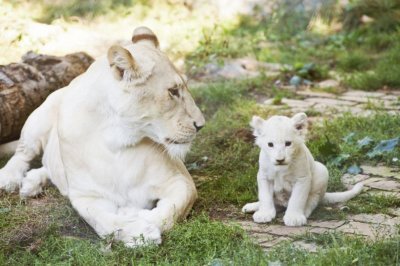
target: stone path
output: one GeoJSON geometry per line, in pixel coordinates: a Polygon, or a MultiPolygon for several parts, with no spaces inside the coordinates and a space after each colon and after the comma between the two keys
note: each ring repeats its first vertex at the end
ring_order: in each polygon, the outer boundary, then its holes
{"type": "MultiPolygon", "coordinates": [[[[362,236],[371,241],[392,236],[398,233],[398,226],[400,223],[400,208],[388,209],[388,214],[365,214],[347,215],[346,220],[309,220],[307,226],[295,227],[288,227],[283,224],[282,218],[278,218],[273,224],[259,224],[252,222],[252,215],[246,215],[246,220],[234,221],[245,229],[254,240],[257,243],[266,251],[272,247],[284,241],[291,241],[294,246],[301,248],[309,252],[314,252],[321,248],[316,243],[312,243],[296,240],[296,237],[308,233],[320,234],[332,232],[340,232],[345,234],[362,236]]],[[[341,178],[346,187],[350,188],[357,182],[363,181],[365,185],[363,193],[384,195],[385,196],[392,196],[400,198],[400,168],[391,168],[383,166],[375,166],[361,165],[363,173],[356,175],[346,174],[341,178]]],[[[326,205],[325,208],[332,210],[333,206],[326,205]]],[[[340,206],[344,210],[345,206],[340,206]]]]}
{"type": "Polygon", "coordinates": [[[352,90],[346,92],[338,95],[332,93],[311,91],[312,90],[299,90],[295,92],[298,99],[291,99],[283,98],[280,105],[273,104],[275,99],[267,99],[263,104],[271,108],[280,110],[289,109],[294,113],[299,112],[305,112],[323,115],[324,117],[329,116],[336,116],[341,115],[346,112],[349,112],[355,115],[368,116],[372,114],[377,110],[384,110],[391,114],[398,114],[400,110],[400,91],[393,91],[371,92],[352,90]]]}

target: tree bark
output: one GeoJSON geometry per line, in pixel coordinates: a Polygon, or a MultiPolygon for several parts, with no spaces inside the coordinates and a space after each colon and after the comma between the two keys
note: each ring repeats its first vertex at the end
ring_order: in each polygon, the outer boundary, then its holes
{"type": "Polygon", "coordinates": [[[67,85],[77,76],[85,72],[94,59],[85,53],[75,53],[60,57],[37,54],[29,52],[22,57],[22,63],[14,63],[7,65],[0,65],[0,144],[15,140],[19,138],[21,130],[27,118],[47,97],[52,92],[67,85]]]}

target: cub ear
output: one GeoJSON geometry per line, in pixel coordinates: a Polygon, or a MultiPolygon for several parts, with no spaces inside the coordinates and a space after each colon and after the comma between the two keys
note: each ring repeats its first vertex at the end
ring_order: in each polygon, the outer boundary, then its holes
{"type": "Polygon", "coordinates": [[[301,137],[302,135],[304,138],[307,132],[307,115],[304,113],[297,113],[291,118],[294,124],[295,129],[301,137]]]}
{"type": "Polygon", "coordinates": [[[253,129],[253,135],[257,137],[258,136],[262,135],[262,125],[264,121],[261,117],[257,116],[253,116],[251,121],[250,124],[250,125],[253,129]]]}
{"type": "Polygon", "coordinates": [[[117,80],[122,80],[123,76],[124,76],[125,72],[129,72],[129,74],[137,77],[140,76],[139,73],[137,64],[135,60],[129,51],[122,47],[118,45],[114,45],[109,48],[107,56],[108,60],[114,76],[117,80]]]}

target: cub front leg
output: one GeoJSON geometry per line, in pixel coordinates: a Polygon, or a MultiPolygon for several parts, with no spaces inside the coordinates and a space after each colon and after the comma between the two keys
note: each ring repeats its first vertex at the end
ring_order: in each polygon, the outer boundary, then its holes
{"type": "Polygon", "coordinates": [[[193,181],[184,176],[180,176],[169,181],[160,187],[159,195],[156,195],[159,199],[155,208],[151,210],[144,209],[139,211],[138,216],[144,219],[155,225],[163,232],[172,228],[175,222],[179,219],[186,217],[197,197],[197,192],[193,181]]]}
{"type": "Polygon", "coordinates": [[[259,203],[258,210],[254,213],[253,218],[254,222],[259,223],[264,223],[272,221],[276,216],[276,210],[274,204],[273,197],[273,193],[274,181],[268,179],[266,174],[259,170],[258,175],[257,173],[258,193],[259,203]]]}
{"type": "Polygon", "coordinates": [[[305,213],[305,209],[309,193],[310,192],[311,180],[309,177],[301,177],[303,178],[298,178],[293,188],[292,193],[289,200],[287,209],[285,214],[283,218],[285,225],[290,226],[299,226],[307,224],[307,219],[305,213]]]}

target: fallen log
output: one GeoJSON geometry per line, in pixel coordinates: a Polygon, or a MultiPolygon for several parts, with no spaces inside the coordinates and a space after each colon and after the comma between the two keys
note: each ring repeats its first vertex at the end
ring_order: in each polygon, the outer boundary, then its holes
{"type": "Polygon", "coordinates": [[[15,140],[19,138],[21,130],[27,118],[46,98],[52,92],[67,85],[77,76],[85,72],[94,59],[85,53],[74,53],[61,57],[37,54],[29,52],[22,57],[22,63],[12,63],[8,65],[0,65],[0,144],[15,140]]]}

